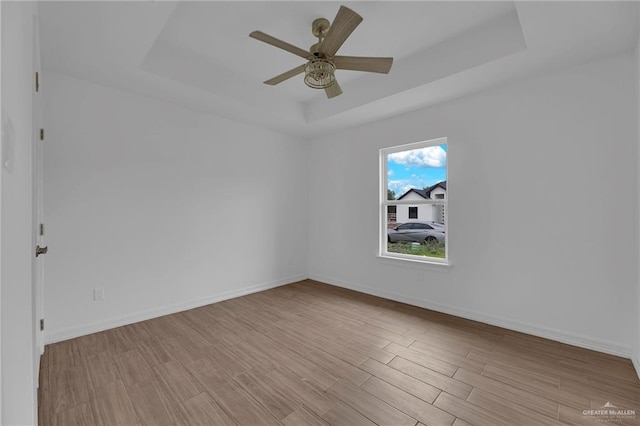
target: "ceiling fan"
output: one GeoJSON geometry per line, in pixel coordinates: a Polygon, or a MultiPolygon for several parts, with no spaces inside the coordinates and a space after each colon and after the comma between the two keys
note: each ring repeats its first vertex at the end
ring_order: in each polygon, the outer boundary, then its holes
{"type": "Polygon", "coordinates": [[[249,36],[287,51],[308,60],[306,64],[301,65],[264,82],[269,85],[275,85],[304,72],[305,76],[304,81],[307,86],[318,89],[324,89],[328,98],[332,98],[341,94],[342,91],[335,77],[335,69],[341,69],[381,73],[388,74],[394,58],[342,56],[335,56],[338,50],[363,19],[360,15],[345,6],[341,6],[332,24],[325,18],[315,19],[312,24],[312,34],[318,38],[318,42],[312,45],[308,51],[300,48],[259,31],[253,31],[249,36]]]}

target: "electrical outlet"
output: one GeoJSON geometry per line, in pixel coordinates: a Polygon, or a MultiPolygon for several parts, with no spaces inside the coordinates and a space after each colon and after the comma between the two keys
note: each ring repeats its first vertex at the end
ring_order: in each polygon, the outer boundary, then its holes
{"type": "Polygon", "coordinates": [[[94,301],[103,301],[105,297],[104,288],[95,288],[93,293],[94,299],[94,301]]]}

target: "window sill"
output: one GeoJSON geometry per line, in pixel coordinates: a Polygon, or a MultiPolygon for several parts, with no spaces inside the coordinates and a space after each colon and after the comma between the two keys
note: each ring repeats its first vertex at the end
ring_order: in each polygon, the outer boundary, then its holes
{"type": "Polygon", "coordinates": [[[446,263],[437,261],[413,259],[408,257],[395,256],[380,254],[378,254],[378,258],[384,263],[400,267],[406,267],[423,270],[431,270],[441,272],[449,272],[453,266],[450,262],[446,263]]]}

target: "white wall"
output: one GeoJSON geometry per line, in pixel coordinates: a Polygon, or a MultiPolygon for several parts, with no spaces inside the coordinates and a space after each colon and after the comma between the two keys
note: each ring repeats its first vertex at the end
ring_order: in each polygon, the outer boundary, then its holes
{"type": "MultiPolygon", "coordinates": [[[[637,162],[638,172],[638,201],[639,199],[637,220],[640,225],[640,8],[638,8],[638,24],[639,32],[635,52],[635,76],[637,102],[636,107],[637,132],[638,154],[637,162]]],[[[635,334],[634,332],[635,340],[634,351],[632,359],[638,376],[640,377],[640,252],[636,261],[638,268],[637,275],[636,302],[635,334]]],[[[638,229],[638,243],[640,247],[640,229],[638,229]]]]}
{"type": "Polygon", "coordinates": [[[630,357],[637,301],[633,297],[637,283],[638,242],[635,236],[638,225],[636,109],[632,53],[541,76],[438,106],[313,140],[310,155],[310,261],[309,270],[312,278],[386,297],[630,357]],[[449,253],[453,266],[450,270],[410,267],[400,261],[378,259],[378,152],[381,148],[447,136],[448,144],[449,253]],[[615,198],[595,198],[605,192],[615,198]],[[357,203],[351,195],[360,194],[357,203]]]}
{"type": "MultiPolygon", "coordinates": [[[[1,336],[2,326],[2,281],[1,277],[2,265],[2,229],[1,225],[2,221],[2,177],[3,173],[2,168],[3,161],[4,156],[2,151],[2,137],[4,129],[4,124],[2,120],[2,114],[4,102],[0,102],[0,423],[2,422],[3,415],[2,410],[2,405],[3,401],[2,396],[2,390],[3,386],[1,376],[2,378],[2,340],[1,336]]],[[[2,55],[0,50],[0,101],[2,98],[2,55]]],[[[0,48],[1,50],[3,29],[2,26],[2,7],[0,3],[0,48]]]]}
{"type": "Polygon", "coordinates": [[[2,161],[1,259],[1,312],[2,360],[0,376],[2,389],[2,425],[31,425],[37,423],[36,405],[36,375],[33,367],[36,363],[36,352],[33,333],[34,329],[32,295],[32,258],[33,254],[32,235],[32,150],[33,36],[33,17],[36,12],[36,4],[32,2],[2,2],[2,99],[3,133],[13,135],[10,139],[3,137],[2,161]]]}
{"type": "Polygon", "coordinates": [[[46,145],[45,152],[45,221],[49,248],[45,277],[46,340],[50,342],[178,310],[305,278],[307,254],[307,145],[302,141],[214,116],[205,115],[136,95],[45,71],[48,92],[45,102],[46,145]],[[105,288],[105,301],[93,302],[93,288],[105,288]]]}

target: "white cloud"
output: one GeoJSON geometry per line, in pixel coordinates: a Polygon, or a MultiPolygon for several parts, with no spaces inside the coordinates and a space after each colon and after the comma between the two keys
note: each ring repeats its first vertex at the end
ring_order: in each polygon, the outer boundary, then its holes
{"type": "Polygon", "coordinates": [[[397,164],[420,167],[427,167],[440,168],[446,166],[446,151],[439,146],[428,147],[390,154],[388,157],[389,160],[397,164]]]}
{"type": "Polygon", "coordinates": [[[401,196],[409,190],[414,188],[421,189],[428,185],[425,180],[419,177],[412,177],[411,179],[391,180],[388,181],[388,188],[393,191],[397,197],[401,196]]]}
{"type": "Polygon", "coordinates": [[[387,176],[392,176],[393,174],[393,170],[389,170],[387,174],[389,175],[387,176]]]}

